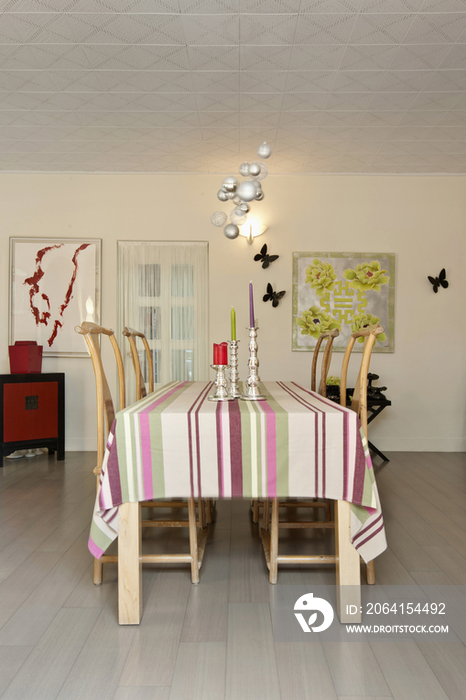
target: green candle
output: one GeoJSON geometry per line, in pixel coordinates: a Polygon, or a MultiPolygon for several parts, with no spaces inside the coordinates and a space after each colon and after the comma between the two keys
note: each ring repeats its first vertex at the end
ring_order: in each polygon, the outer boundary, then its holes
{"type": "Polygon", "coordinates": [[[236,317],[235,310],[232,306],[231,313],[231,340],[237,341],[236,340],[236,317]]]}

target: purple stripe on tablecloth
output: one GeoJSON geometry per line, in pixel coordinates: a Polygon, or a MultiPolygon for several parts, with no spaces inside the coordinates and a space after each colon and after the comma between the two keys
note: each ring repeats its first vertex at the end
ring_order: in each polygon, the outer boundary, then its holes
{"type": "Polygon", "coordinates": [[[113,435],[113,441],[110,447],[109,456],[107,463],[107,467],[108,481],[110,489],[112,502],[113,505],[120,505],[122,501],[121,483],[120,476],[118,458],[117,447],[115,435],[116,427],[116,418],[113,422],[110,433],[113,435]]]}
{"type": "Polygon", "coordinates": [[[242,443],[241,420],[241,415],[239,405],[237,400],[228,402],[230,433],[230,452],[231,474],[231,493],[234,498],[236,496],[241,497],[243,494],[243,481],[242,458],[242,443]]]}
{"type": "Polygon", "coordinates": [[[98,559],[103,555],[104,551],[98,547],[92,539],[90,535],[88,542],[88,548],[92,555],[98,559]]]}
{"type": "Polygon", "coordinates": [[[318,399],[323,403],[342,412],[347,412],[351,409],[344,407],[339,404],[332,401],[326,397],[324,397],[317,393],[307,389],[303,387],[295,382],[290,382],[299,388],[306,393],[318,399]]]}
{"type": "Polygon", "coordinates": [[[102,520],[108,525],[117,517],[119,510],[117,506],[115,506],[105,511],[102,516],[102,520]],[[108,515],[111,514],[111,516],[108,515]]]}
{"type": "MultiPolygon", "coordinates": [[[[191,414],[196,404],[201,398],[204,393],[201,405],[205,399],[205,398],[213,383],[211,382],[202,390],[201,390],[192,404],[187,413],[187,415],[189,454],[190,478],[191,494],[194,495],[194,483],[193,474],[194,470],[193,463],[194,462],[193,447],[192,431],[191,422],[191,414]]],[[[198,444],[196,447],[196,455],[198,455],[198,444]]],[[[182,383],[186,384],[187,382],[182,383]]],[[[198,437],[198,434],[195,435],[198,437]]]]}
{"type": "Polygon", "coordinates": [[[364,488],[364,484],[366,473],[366,461],[362,439],[357,439],[356,442],[355,464],[353,480],[353,493],[351,501],[352,503],[360,505],[362,503],[364,488]]]}
{"type": "MultiPolygon", "coordinates": [[[[319,413],[323,411],[320,409],[301,397],[293,390],[288,387],[282,382],[277,382],[277,384],[293,398],[300,404],[307,408],[314,413],[319,413]]],[[[316,398],[320,398],[319,395],[315,394],[316,398]]],[[[300,385],[294,384],[298,387],[300,385]]],[[[309,393],[313,392],[306,392],[309,393]]]]}
{"type": "Polygon", "coordinates": [[[176,386],[172,388],[168,391],[161,395],[159,398],[139,412],[139,415],[141,415],[149,413],[156,408],[174,393],[180,388],[188,384],[188,381],[184,381],[176,384],[176,386]]]}
{"type": "Polygon", "coordinates": [[[321,497],[325,497],[326,483],[326,451],[327,447],[326,438],[326,415],[325,412],[322,416],[322,438],[323,442],[322,457],[322,492],[321,497]]]}
{"type": "Polygon", "coordinates": [[[219,490],[219,496],[224,497],[224,474],[223,451],[223,439],[221,406],[221,402],[218,402],[216,408],[216,432],[217,462],[218,480],[219,490]]]}
{"type": "Polygon", "coordinates": [[[367,532],[377,524],[382,518],[382,514],[380,514],[376,519],[358,532],[353,539],[353,543],[367,532]]]}
{"type": "MultiPolygon", "coordinates": [[[[360,549],[364,544],[372,539],[380,532],[384,529],[384,524],[382,523],[378,529],[369,535],[366,539],[359,543],[353,546],[355,546],[356,549],[360,549]]],[[[354,545],[354,540],[353,539],[353,543],[354,545]]]]}
{"type": "Polygon", "coordinates": [[[259,406],[263,409],[266,416],[266,458],[267,480],[267,497],[277,497],[277,452],[276,429],[276,415],[274,410],[267,401],[261,401],[259,406]]]}
{"type": "Polygon", "coordinates": [[[150,418],[148,413],[141,413],[139,417],[141,448],[141,455],[143,475],[143,480],[144,498],[149,499],[153,497],[153,486],[152,461],[150,427],[150,418]]]}

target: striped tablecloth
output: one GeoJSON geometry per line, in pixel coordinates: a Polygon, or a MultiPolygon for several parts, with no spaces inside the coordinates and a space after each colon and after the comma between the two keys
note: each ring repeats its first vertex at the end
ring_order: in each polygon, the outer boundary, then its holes
{"type": "Polygon", "coordinates": [[[357,414],[292,382],[265,382],[260,386],[268,400],[257,402],[244,401],[212,402],[207,400],[214,388],[212,382],[172,382],[117,414],[110,436],[103,464],[88,547],[94,556],[100,557],[118,535],[118,506],[123,503],[159,498],[199,496],[210,498],[318,497],[349,501],[352,505],[351,534],[353,544],[367,562],[386,549],[383,520],[368,447],[357,414]]]}

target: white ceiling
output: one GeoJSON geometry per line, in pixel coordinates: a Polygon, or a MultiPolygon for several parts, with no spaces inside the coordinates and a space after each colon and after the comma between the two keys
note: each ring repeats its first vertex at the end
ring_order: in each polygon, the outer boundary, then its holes
{"type": "Polygon", "coordinates": [[[234,173],[264,139],[275,149],[268,168],[274,173],[466,173],[466,0],[0,0],[0,171],[96,171],[234,173]]]}

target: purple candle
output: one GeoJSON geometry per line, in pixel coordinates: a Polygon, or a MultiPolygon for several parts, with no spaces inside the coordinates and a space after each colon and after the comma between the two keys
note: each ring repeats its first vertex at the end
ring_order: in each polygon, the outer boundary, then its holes
{"type": "Polygon", "coordinates": [[[251,328],[255,327],[254,316],[254,312],[253,293],[253,289],[252,280],[249,285],[249,290],[250,312],[250,326],[251,328]]]}

